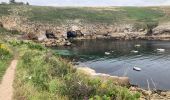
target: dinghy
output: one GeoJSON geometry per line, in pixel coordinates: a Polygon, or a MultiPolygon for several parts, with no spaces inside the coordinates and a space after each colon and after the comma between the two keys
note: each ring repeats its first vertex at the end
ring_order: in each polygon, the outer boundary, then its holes
{"type": "Polygon", "coordinates": [[[165,49],[162,49],[158,48],[157,51],[160,52],[165,52],[165,49]]]}
{"type": "Polygon", "coordinates": [[[135,47],[141,47],[141,45],[140,44],[136,44],[135,47]]]}
{"type": "Polygon", "coordinates": [[[133,70],[137,71],[141,71],[141,68],[137,67],[133,67],[133,70]]]}
{"type": "Polygon", "coordinates": [[[134,50],[130,51],[133,53],[138,53],[138,51],[134,50]]]}
{"type": "Polygon", "coordinates": [[[110,53],[109,52],[105,52],[105,55],[110,55],[110,53]]]}

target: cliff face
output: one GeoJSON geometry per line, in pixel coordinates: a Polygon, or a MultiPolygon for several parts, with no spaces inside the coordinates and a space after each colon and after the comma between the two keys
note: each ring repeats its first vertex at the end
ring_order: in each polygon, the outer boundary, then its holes
{"type": "Polygon", "coordinates": [[[67,37],[66,34],[68,31],[72,30],[72,27],[77,27],[77,30],[80,30],[84,35],[85,36],[80,38],[105,38],[124,39],[156,39],[163,40],[166,36],[166,40],[169,40],[170,30],[169,25],[170,27],[170,23],[162,24],[160,24],[156,27],[152,29],[148,29],[148,27],[144,27],[140,25],[138,25],[132,22],[107,24],[105,23],[86,23],[79,20],[78,19],[72,20],[67,21],[67,23],[56,24],[48,23],[43,23],[27,20],[30,18],[24,17],[19,15],[19,13],[24,12],[28,12],[30,9],[22,7],[15,7],[15,9],[11,9],[11,14],[7,16],[4,16],[0,18],[0,22],[3,26],[5,28],[9,30],[16,30],[22,33],[26,34],[30,34],[35,36],[36,37],[42,38],[45,34],[48,30],[49,31],[55,34],[56,37],[61,38],[61,37],[65,38],[67,37]],[[147,35],[149,31],[147,30],[150,30],[150,36],[147,36],[147,35]]]}
{"type": "Polygon", "coordinates": [[[29,21],[25,18],[19,16],[15,16],[11,15],[10,16],[6,16],[2,17],[0,21],[2,22],[4,28],[8,29],[9,30],[17,30],[20,32],[29,34],[29,33],[37,35],[44,34],[45,34],[46,31],[50,31],[54,33],[57,37],[64,36],[66,36],[67,31],[72,30],[70,29],[74,26],[78,27],[78,31],[79,30],[86,35],[91,35],[95,37],[100,36],[106,36],[108,35],[114,37],[129,37],[138,35],[139,36],[143,36],[146,34],[146,30],[141,28],[142,29],[138,30],[135,29],[133,24],[116,24],[110,25],[98,23],[96,24],[90,24],[72,21],[66,24],[59,25],[44,23],[46,24],[42,23],[31,22],[29,21]]]}

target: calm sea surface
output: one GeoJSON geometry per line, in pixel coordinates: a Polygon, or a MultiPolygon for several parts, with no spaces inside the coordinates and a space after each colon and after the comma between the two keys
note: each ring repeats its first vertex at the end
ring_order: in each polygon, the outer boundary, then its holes
{"type": "Polygon", "coordinates": [[[62,47],[56,48],[56,52],[65,57],[69,58],[74,59],[75,62],[81,66],[87,66],[95,70],[100,73],[106,73],[112,75],[122,76],[126,76],[129,77],[132,84],[138,85],[143,88],[147,88],[148,85],[147,80],[149,81],[149,84],[151,88],[170,90],[170,41],[126,41],[104,40],[84,40],[82,41],[73,41],[74,46],[68,47],[62,47]],[[141,68],[141,71],[134,71],[133,68],[134,66],[141,68]],[[159,52],[156,50],[160,48],[165,50],[165,52],[159,52]],[[107,52],[111,53],[108,55],[104,54],[107,52]],[[138,51],[138,53],[133,52],[131,51],[138,51]],[[136,47],[136,45],[140,45],[140,47],[136,47]]]}

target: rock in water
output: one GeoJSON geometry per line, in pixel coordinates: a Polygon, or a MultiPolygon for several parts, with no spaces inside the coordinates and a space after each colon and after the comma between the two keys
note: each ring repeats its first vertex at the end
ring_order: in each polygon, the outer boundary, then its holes
{"type": "Polygon", "coordinates": [[[67,42],[66,41],[65,46],[71,46],[71,42],[67,42]]]}

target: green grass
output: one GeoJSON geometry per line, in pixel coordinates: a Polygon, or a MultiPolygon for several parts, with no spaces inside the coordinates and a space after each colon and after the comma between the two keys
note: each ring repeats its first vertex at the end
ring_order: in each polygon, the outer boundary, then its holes
{"type": "Polygon", "coordinates": [[[159,9],[155,10],[151,8],[137,7],[120,7],[114,8],[116,7],[96,8],[90,8],[86,7],[82,8],[64,8],[46,7],[31,7],[31,9],[33,9],[28,12],[20,15],[26,16],[32,21],[46,22],[49,23],[57,23],[59,24],[64,23],[69,20],[80,20],[81,22],[94,23],[107,23],[111,24],[115,23],[132,22],[136,22],[140,21],[141,22],[156,21],[158,22],[160,18],[164,17],[165,14],[159,9]]]}
{"type": "Polygon", "coordinates": [[[162,17],[164,16],[164,12],[163,14],[162,11],[158,9],[156,10],[154,10],[150,8],[145,8],[141,7],[143,8],[137,7],[126,7],[121,10],[124,10],[127,15],[128,20],[129,19],[132,19],[136,21],[144,22],[148,22],[157,21],[162,17]]]}
{"type": "Polygon", "coordinates": [[[5,72],[8,67],[11,60],[10,58],[9,58],[5,60],[1,60],[0,63],[0,83],[2,79],[2,78],[5,73],[5,72]]]}
{"type": "Polygon", "coordinates": [[[29,9],[28,11],[24,12],[24,11],[19,12],[19,15],[25,17],[26,17],[31,21],[39,22],[44,23],[62,24],[66,23],[71,20],[73,21],[75,20],[79,20],[80,22],[87,23],[104,23],[108,24],[121,23],[138,23],[155,22],[159,22],[163,20],[169,20],[169,16],[170,16],[168,7],[163,7],[163,9],[160,7],[102,7],[104,8],[100,7],[49,7],[31,6],[27,6],[7,5],[0,5],[0,16],[3,15],[8,15],[9,13],[9,9],[13,9],[17,7],[21,10],[24,9],[29,9]],[[166,12],[162,11],[165,10],[166,10],[166,12]]]}
{"type": "Polygon", "coordinates": [[[4,42],[6,41],[4,41],[7,35],[11,35],[10,31],[9,31],[5,29],[0,27],[0,81],[1,81],[4,74],[6,70],[9,66],[10,62],[12,58],[12,53],[10,49],[10,48],[7,43],[4,42]]]}
{"type": "Polygon", "coordinates": [[[0,41],[0,81],[1,81],[3,76],[5,72],[8,67],[12,57],[11,53],[8,49],[7,51],[7,47],[4,43],[3,45],[0,41]]]}
{"type": "Polygon", "coordinates": [[[11,8],[11,6],[7,5],[1,5],[0,3],[0,17],[5,15],[9,15],[10,13],[10,11],[9,11],[11,8]]]}
{"type": "Polygon", "coordinates": [[[61,58],[50,50],[48,49],[40,49],[40,45],[35,43],[27,42],[21,41],[23,42],[17,42],[13,41],[9,43],[15,46],[20,49],[20,53],[21,59],[20,57],[19,63],[17,67],[16,76],[14,84],[15,91],[14,92],[14,100],[68,100],[81,100],[85,99],[96,100],[97,97],[98,99],[97,100],[108,100],[112,99],[117,100],[138,100],[140,96],[139,92],[135,94],[130,93],[128,89],[126,87],[122,87],[114,84],[114,82],[110,80],[104,82],[99,78],[93,79],[89,77],[89,76],[77,71],[69,62],[61,58]],[[31,46],[29,45],[27,44],[31,44],[31,46]]]}

